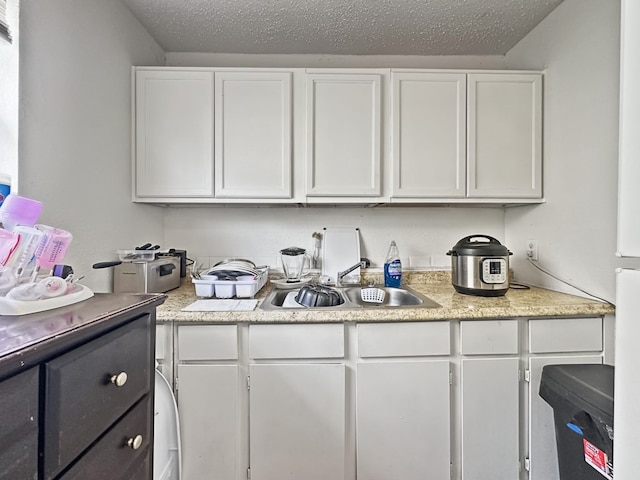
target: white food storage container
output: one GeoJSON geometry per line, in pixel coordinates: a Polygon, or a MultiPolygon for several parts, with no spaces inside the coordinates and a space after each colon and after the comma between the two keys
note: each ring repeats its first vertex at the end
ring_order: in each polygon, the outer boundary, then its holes
{"type": "Polygon", "coordinates": [[[191,279],[195,287],[196,295],[199,297],[205,297],[209,298],[214,296],[215,292],[215,280],[217,280],[217,277],[204,275],[201,279],[191,279]]]}

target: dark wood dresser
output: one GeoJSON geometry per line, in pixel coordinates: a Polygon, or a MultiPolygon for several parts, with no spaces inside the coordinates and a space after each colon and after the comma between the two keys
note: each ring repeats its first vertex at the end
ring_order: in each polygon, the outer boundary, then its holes
{"type": "Polygon", "coordinates": [[[0,480],[139,480],[152,480],[153,458],[155,310],[167,297],[161,294],[97,294],[92,298],[64,308],[23,316],[0,316],[0,480]]]}

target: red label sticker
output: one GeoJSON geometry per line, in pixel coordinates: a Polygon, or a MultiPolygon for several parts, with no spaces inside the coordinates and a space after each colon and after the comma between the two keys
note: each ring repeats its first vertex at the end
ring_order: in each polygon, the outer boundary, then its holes
{"type": "Polygon", "coordinates": [[[607,454],[589,442],[585,439],[583,439],[585,462],[591,466],[609,480],[613,480],[612,470],[607,458],[607,454]]]}

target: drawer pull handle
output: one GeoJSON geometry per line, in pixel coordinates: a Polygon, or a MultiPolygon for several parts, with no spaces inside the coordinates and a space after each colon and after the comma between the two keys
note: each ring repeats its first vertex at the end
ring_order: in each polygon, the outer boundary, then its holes
{"type": "Polygon", "coordinates": [[[117,387],[121,387],[125,385],[127,381],[128,377],[127,373],[125,372],[120,372],[119,374],[111,376],[110,380],[112,384],[113,384],[117,387]]]}
{"type": "Polygon", "coordinates": [[[134,450],[136,450],[140,448],[143,442],[143,438],[142,435],[136,435],[136,436],[127,440],[127,445],[134,450]]]}

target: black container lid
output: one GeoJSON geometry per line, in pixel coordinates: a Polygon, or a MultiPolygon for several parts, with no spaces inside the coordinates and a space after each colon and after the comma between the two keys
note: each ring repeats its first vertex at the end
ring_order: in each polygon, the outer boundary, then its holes
{"type": "Polygon", "coordinates": [[[496,239],[488,235],[480,234],[476,234],[465,237],[458,241],[454,246],[446,255],[479,256],[505,256],[513,254],[496,239]]]}
{"type": "Polygon", "coordinates": [[[555,408],[575,407],[573,409],[587,412],[591,416],[598,419],[603,423],[613,424],[614,394],[614,366],[602,364],[564,364],[562,365],[547,365],[543,367],[539,394],[548,404],[555,408]]]}
{"type": "Polygon", "coordinates": [[[306,252],[306,250],[302,248],[298,247],[289,247],[284,249],[280,250],[280,253],[287,256],[295,256],[299,255],[307,253],[306,252]]]}

